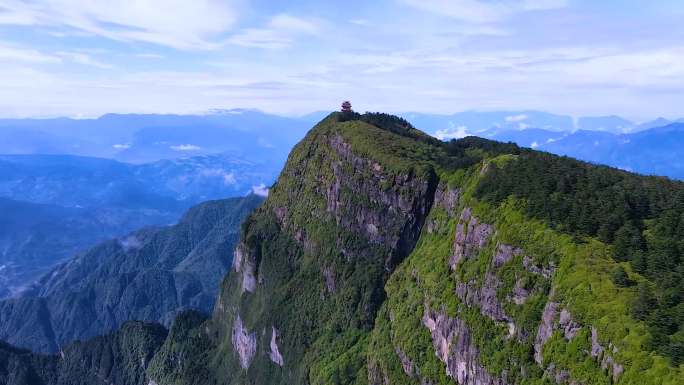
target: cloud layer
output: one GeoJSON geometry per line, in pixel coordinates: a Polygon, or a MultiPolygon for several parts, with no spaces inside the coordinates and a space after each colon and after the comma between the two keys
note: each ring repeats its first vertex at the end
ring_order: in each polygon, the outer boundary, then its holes
{"type": "MultiPolygon", "coordinates": [[[[638,119],[665,116],[674,118],[680,114],[684,91],[684,28],[679,20],[684,14],[684,4],[664,8],[633,1],[590,2],[581,0],[383,0],[371,5],[361,1],[317,2],[314,8],[292,3],[201,0],[190,2],[179,0],[0,0],[0,116],[91,116],[111,112],[155,112],[182,113],[206,111],[213,108],[247,107],[282,113],[302,113],[323,109],[335,109],[341,99],[351,99],[359,110],[450,112],[471,109],[548,110],[572,115],[621,114],[638,119]]],[[[457,127],[444,135],[461,135],[457,127]]]]}

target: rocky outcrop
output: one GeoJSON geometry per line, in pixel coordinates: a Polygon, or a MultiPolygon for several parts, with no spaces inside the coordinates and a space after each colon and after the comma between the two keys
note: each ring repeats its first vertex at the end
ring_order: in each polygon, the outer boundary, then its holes
{"type": "Polygon", "coordinates": [[[333,215],[338,226],[342,226],[365,236],[371,243],[384,246],[392,251],[386,260],[386,268],[391,268],[410,252],[418,238],[425,219],[432,205],[437,184],[436,175],[432,174],[425,178],[418,178],[410,173],[388,174],[380,164],[360,156],[353,152],[351,146],[339,135],[334,135],[328,139],[328,144],[338,157],[332,164],[333,180],[324,192],[326,203],[326,211],[333,215]],[[354,204],[345,199],[344,194],[355,196],[364,196],[370,204],[364,205],[354,204]],[[383,189],[379,186],[390,186],[383,189]]]}
{"type": "MultiPolygon", "coordinates": [[[[576,384],[577,382],[571,379],[570,373],[564,369],[557,368],[554,362],[547,363],[543,363],[542,352],[543,347],[556,329],[562,332],[565,339],[570,340],[576,337],[578,333],[582,328],[580,324],[573,320],[571,313],[565,308],[558,312],[559,304],[555,301],[548,301],[545,307],[542,316],[542,320],[535,341],[534,349],[535,351],[534,357],[536,362],[559,384],[566,383],[576,384]]],[[[610,352],[606,350],[599,340],[597,329],[592,326],[591,329],[590,351],[587,353],[592,357],[600,364],[601,368],[608,371],[612,377],[613,382],[617,382],[624,369],[622,365],[615,361],[610,352]]]]}
{"type": "Polygon", "coordinates": [[[479,362],[479,352],[472,339],[471,333],[465,323],[457,318],[451,318],[442,312],[436,312],[426,309],[422,320],[423,324],[430,331],[436,356],[446,365],[446,374],[455,380],[461,385],[505,385],[506,381],[491,375],[479,362]]]}
{"type": "Polygon", "coordinates": [[[456,294],[458,298],[469,306],[478,306],[481,314],[490,318],[495,321],[502,322],[511,322],[512,320],[505,312],[497,297],[497,290],[500,285],[500,281],[492,271],[487,271],[483,285],[478,288],[477,282],[473,281],[466,283],[458,283],[456,289],[456,294]]]}
{"type": "Polygon", "coordinates": [[[454,215],[455,211],[458,207],[458,205],[460,194],[460,189],[453,187],[449,187],[447,182],[440,182],[435,193],[434,202],[434,207],[439,207],[445,210],[448,216],[454,215]]]}
{"type": "Polygon", "coordinates": [[[479,219],[472,215],[472,209],[466,206],[461,213],[458,224],[457,224],[452,256],[448,264],[453,271],[460,261],[472,257],[487,244],[493,232],[493,227],[485,223],[480,223],[479,219]]]}
{"type": "Polygon", "coordinates": [[[233,266],[236,272],[241,274],[241,294],[246,292],[253,293],[256,289],[257,282],[256,273],[256,262],[247,247],[241,242],[236,248],[234,253],[233,266]]]}
{"type": "Polygon", "coordinates": [[[593,358],[600,362],[602,369],[608,370],[612,377],[614,382],[616,382],[624,370],[623,366],[616,362],[608,351],[600,343],[597,329],[592,326],[591,329],[591,349],[590,353],[593,358]]]}
{"type": "Polygon", "coordinates": [[[560,327],[563,331],[564,336],[568,341],[574,338],[581,328],[579,324],[573,320],[572,316],[568,310],[564,308],[560,313],[559,323],[560,327]]]}
{"type": "Polygon", "coordinates": [[[515,329],[512,318],[505,313],[503,306],[499,301],[497,296],[497,292],[501,285],[501,281],[496,274],[497,270],[512,259],[516,255],[523,253],[520,249],[504,244],[498,244],[490,265],[485,274],[484,281],[480,286],[477,281],[473,281],[465,283],[459,282],[456,287],[455,293],[458,298],[469,306],[478,306],[481,314],[488,317],[497,322],[505,322],[509,324],[510,335],[514,335],[515,329]]]}
{"type": "Polygon", "coordinates": [[[277,342],[277,338],[279,337],[277,329],[274,327],[272,327],[272,333],[270,343],[270,350],[269,357],[271,361],[278,365],[282,367],[284,365],[284,361],[282,355],[279,350],[277,342]]]}
{"type": "Polygon", "coordinates": [[[510,245],[498,243],[497,245],[493,259],[493,264],[495,268],[499,268],[510,261],[514,257],[521,254],[522,250],[516,247],[510,245]]]}
{"type": "Polygon", "coordinates": [[[527,300],[530,294],[528,290],[524,288],[521,279],[517,279],[509,299],[517,305],[523,305],[527,300]]]}
{"type": "Polygon", "coordinates": [[[325,287],[328,293],[334,293],[336,289],[336,286],[335,275],[332,267],[328,266],[326,266],[323,271],[323,274],[325,287]]]}
{"type": "Polygon", "coordinates": [[[401,363],[403,371],[407,376],[412,377],[414,374],[414,364],[412,360],[398,347],[396,347],[395,352],[401,363]]]}
{"type": "Polygon", "coordinates": [[[231,339],[234,350],[238,356],[240,365],[244,370],[248,369],[253,359],[256,352],[256,332],[251,332],[244,326],[239,314],[238,314],[235,320],[232,331],[232,337],[231,339]]]}
{"type": "Polygon", "coordinates": [[[525,269],[532,273],[541,275],[547,279],[552,277],[555,271],[555,267],[553,265],[545,266],[540,266],[536,264],[533,258],[526,256],[523,259],[523,265],[525,269]]]}
{"type": "MultiPolygon", "coordinates": [[[[550,300],[546,304],[543,311],[540,325],[538,329],[534,344],[534,358],[538,365],[542,365],[543,361],[542,351],[544,345],[553,334],[554,325],[557,314],[558,303],[550,300]]],[[[551,294],[549,298],[553,297],[551,294]]]]}

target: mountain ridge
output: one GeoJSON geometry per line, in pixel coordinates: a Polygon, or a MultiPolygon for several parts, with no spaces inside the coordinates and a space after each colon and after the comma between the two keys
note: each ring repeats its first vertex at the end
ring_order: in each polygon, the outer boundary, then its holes
{"type": "Polygon", "coordinates": [[[237,239],[239,225],[244,217],[262,202],[262,197],[253,196],[206,202],[190,209],[177,224],[169,227],[146,228],[116,239],[103,242],[51,270],[35,283],[18,298],[0,302],[0,339],[41,352],[54,352],[72,341],[91,338],[115,329],[127,320],[156,321],[170,325],[176,313],[185,309],[196,309],[207,313],[211,310],[220,280],[231,264],[231,252],[237,239]]]}
{"type": "MultiPolygon", "coordinates": [[[[232,269],[223,281],[211,319],[178,317],[164,343],[152,344],[153,357],[135,371],[145,373],[129,384],[436,384],[679,384],[684,378],[678,346],[680,336],[676,316],[666,326],[653,321],[664,314],[677,315],[677,257],[682,250],[677,240],[684,216],[684,184],[662,178],[638,176],[615,169],[473,137],[442,143],[410,126],[405,120],[382,114],[333,114],[322,121],[295,147],[266,201],[244,222],[232,269]]],[[[65,379],[75,372],[61,366],[52,372],[65,379]]],[[[128,362],[131,356],[121,353],[113,361],[128,362]]],[[[49,359],[31,355],[33,362],[49,359]]],[[[3,352],[13,360],[17,353],[3,352]]]]}

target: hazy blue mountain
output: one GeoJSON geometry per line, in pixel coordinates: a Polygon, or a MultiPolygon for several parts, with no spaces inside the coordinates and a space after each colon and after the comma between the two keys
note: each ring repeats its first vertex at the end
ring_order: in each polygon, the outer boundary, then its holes
{"type": "Polygon", "coordinates": [[[618,116],[600,116],[598,117],[580,117],[577,121],[577,128],[581,130],[596,131],[604,131],[618,134],[632,131],[637,125],[633,122],[618,116]]]}
{"type": "Polygon", "coordinates": [[[246,195],[254,186],[271,185],[283,162],[275,160],[250,161],[228,154],[216,154],[135,165],[106,159],[66,155],[0,155],[0,209],[4,214],[0,221],[0,299],[15,294],[56,264],[102,240],[121,235],[146,226],[173,224],[187,208],[202,201],[246,195]]]}
{"type": "Polygon", "coordinates": [[[212,309],[221,279],[231,264],[242,220],[262,202],[263,198],[255,195],[245,197],[205,202],[188,210],[178,224],[168,227],[142,229],[121,237],[103,242],[78,255],[48,272],[19,298],[0,301],[0,339],[24,347],[39,351],[57,351],[59,347],[78,339],[85,339],[106,333],[131,320],[156,321],[169,325],[177,312],[187,309],[194,309],[207,313],[212,309]]]}
{"type": "Polygon", "coordinates": [[[156,209],[170,211],[181,211],[190,206],[204,200],[246,195],[254,185],[271,184],[283,163],[275,160],[251,161],[229,154],[210,155],[160,161],[144,164],[129,164],[107,159],[66,155],[0,155],[0,196],[36,203],[52,204],[71,207],[114,207],[156,209]]]}
{"type": "Polygon", "coordinates": [[[649,121],[644,122],[639,124],[634,131],[641,131],[653,128],[662,127],[674,123],[674,122],[664,118],[660,117],[659,118],[649,121]]]}
{"type": "Polygon", "coordinates": [[[684,147],[684,123],[673,123],[662,127],[657,127],[628,134],[616,134],[608,132],[580,130],[572,133],[560,134],[546,130],[532,129],[485,133],[481,136],[497,140],[514,142],[525,147],[531,147],[557,154],[571,156],[582,160],[609,165],[643,174],[654,175],[661,175],[684,180],[684,160],[681,155],[684,147]]]}
{"type": "Polygon", "coordinates": [[[489,111],[485,112],[475,111],[467,111],[449,115],[428,114],[420,113],[404,113],[400,115],[418,127],[421,127],[432,134],[440,130],[453,130],[462,127],[470,133],[475,133],[493,129],[500,130],[513,130],[534,127],[554,131],[570,131],[574,129],[573,119],[569,116],[560,115],[539,111],[489,111]]]}
{"type": "Polygon", "coordinates": [[[108,114],[95,119],[0,119],[0,134],[4,139],[0,144],[0,153],[11,154],[69,154],[109,158],[138,163],[173,158],[212,154],[231,151],[248,159],[284,159],[291,148],[304,134],[308,125],[305,120],[268,114],[255,110],[235,109],[217,111],[203,115],[114,114],[108,114]]]}
{"type": "Polygon", "coordinates": [[[88,208],[90,209],[24,202],[5,198],[0,198],[0,282],[0,298],[16,294],[55,265],[67,259],[76,253],[104,239],[122,235],[144,226],[168,224],[176,220],[177,216],[175,212],[147,209],[143,210],[108,207],[88,208]]]}

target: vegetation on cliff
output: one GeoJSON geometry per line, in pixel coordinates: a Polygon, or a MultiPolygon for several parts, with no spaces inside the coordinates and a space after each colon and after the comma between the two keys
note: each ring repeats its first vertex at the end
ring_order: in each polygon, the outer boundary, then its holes
{"type": "Polygon", "coordinates": [[[659,178],[649,178],[473,137],[442,144],[417,130],[404,120],[383,114],[334,113],[319,123],[291,153],[286,166],[265,202],[245,221],[231,272],[224,281],[211,319],[186,314],[176,324],[147,365],[145,383],[167,384],[486,384],[683,384],[684,370],[679,353],[682,302],[676,282],[681,270],[681,201],[684,185],[659,178]]]}

